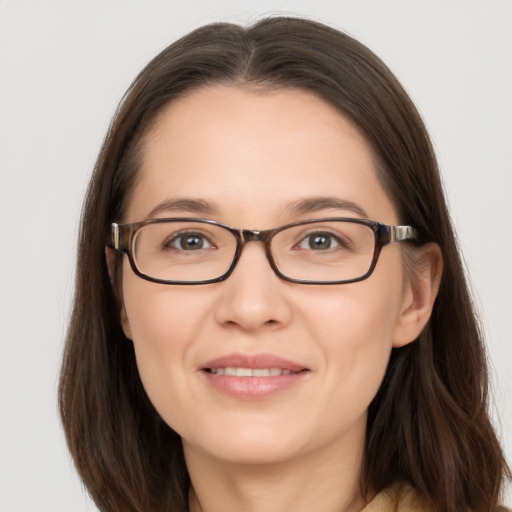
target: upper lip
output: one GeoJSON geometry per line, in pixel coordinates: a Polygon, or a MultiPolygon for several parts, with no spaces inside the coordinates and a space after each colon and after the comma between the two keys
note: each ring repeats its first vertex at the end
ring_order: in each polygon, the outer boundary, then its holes
{"type": "Polygon", "coordinates": [[[293,372],[297,372],[308,369],[303,365],[283,358],[276,355],[264,353],[260,354],[245,354],[236,353],[225,355],[208,361],[201,365],[201,370],[210,369],[231,367],[240,368],[262,369],[271,368],[279,368],[285,370],[289,370],[293,372]]]}

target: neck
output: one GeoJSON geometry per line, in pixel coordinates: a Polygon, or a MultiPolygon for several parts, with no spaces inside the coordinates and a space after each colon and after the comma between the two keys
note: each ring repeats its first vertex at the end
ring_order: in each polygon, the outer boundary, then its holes
{"type": "Polygon", "coordinates": [[[218,460],[196,451],[184,443],[185,454],[191,481],[189,497],[189,512],[236,512],[281,512],[288,509],[298,512],[356,512],[364,508],[365,500],[361,493],[359,482],[362,461],[363,445],[351,446],[342,453],[331,448],[324,453],[306,454],[291,461],[262,464],[235,463],[218,460]]]}

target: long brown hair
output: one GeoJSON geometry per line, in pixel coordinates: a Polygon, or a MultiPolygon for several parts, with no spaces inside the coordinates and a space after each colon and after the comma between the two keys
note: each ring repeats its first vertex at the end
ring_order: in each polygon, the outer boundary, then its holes
{"type": "Polygon", "coordinates": [[[377,492],[398,481],[408,482],[439,511],[495,511],[503,480],[508,471],[487,411],[487,371],[483,343],[445,201],[434,153],[423,123],[415,107],[391,72],[369,49],[347,35],[318,23],[294,18],[268,18],[246,28],[230,24],[214,24],[200,28],[171,45],[150,62],[132,84],[119,106],[98,158],[84,204],[80,234],[74,305],[68,330],[59,391],[61,417],[75,464],[92,497],[101,511],[186,511],[189,482],[179,436],[160,418],[144,392],[136,366],[133,347],[121,331],[119,306],[105,265],[105,244],[110,222],[122,220],[124,210],[135,181],[143,149],[143,137],[165,105],[195,88],[217,83],[263,89],[298,88],[310,91],[339,110],[359,127],[377,155],[379,176],[398,210],[401,222],[417,227],[423,242],[436,242],[442,249],[445,270],[437,300],[428,325],[414,343],[393,351],[384,381],[369,410],[362,489],[377,492]]]}

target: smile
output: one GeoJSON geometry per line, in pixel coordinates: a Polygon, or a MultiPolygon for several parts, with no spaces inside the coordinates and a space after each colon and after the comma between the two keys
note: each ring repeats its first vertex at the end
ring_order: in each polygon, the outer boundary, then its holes
{"type": "Polygon", "coordinates": [[[288,369],[276,368],[257,368],[231,367],[225,367],[223,368],[215,368],[205,369],[210,373],[216,375],[224,375],[238,377],[274,377],[284,375],[290,375],[297,372],[288,369]]]}
{"type": "Polygon", "coordinates": [[[272,397],[281,393],[295,388],[300,389],[302,383],[308,380],[311,370],[299,362],[286,359],[273,354],[248,354],[235,353],[222,356],[206,362],[199,367],[200,373],[205,382],[210,389],[239,400],[249,401],[270,399],[272,397]]]}

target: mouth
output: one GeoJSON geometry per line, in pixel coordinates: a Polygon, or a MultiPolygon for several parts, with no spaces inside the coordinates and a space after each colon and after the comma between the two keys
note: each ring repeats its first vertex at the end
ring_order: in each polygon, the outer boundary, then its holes
{"type": "MultiPolygon", "coordinates": [[[[214,375],[224,375],[238,377],[277,377],[283,375],[292,375],[300,372],[287,369],[279,368],[256,368],[234,367],[219,367],[215,368],[206,368],[203,370],[214,375]]],[[[304,369],[301,372],[308,370],[304,369]]]]}
{"type": "Polygon", "coordinates": [[[208,362],[200,368],[201,372],[210,388],[240,400],[261,400],[269,398],[287,390],[298,387],[311,372],[308,368],[298,363],[269,354],[246,355],[242,354],[231,354],[208,362]]]}

